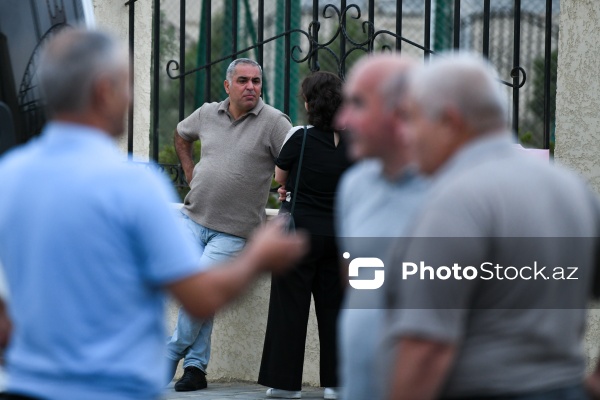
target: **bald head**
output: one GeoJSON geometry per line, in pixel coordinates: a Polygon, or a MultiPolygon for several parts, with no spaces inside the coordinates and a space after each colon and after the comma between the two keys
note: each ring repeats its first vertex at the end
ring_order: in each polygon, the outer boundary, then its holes
{"type": "Polygon", "coordinates": [[[352,89],[352,85],[359,85],[363,89],[369,88],[374,91],[382,100],[389,101],[397,100],[406,93],[404,92],[394,94],[391,90],[386,90],[389,83],[394,82],[398,82],[406,78],[408,72],[417,65],[413,59],[406,57],[402,57],[397,54],[389,53],[366,56],[357,62],[348,76],[346,89],[352,89]]]}
{"type": "Polygon", "coordinates": [[[351,142],[350,148],[351,156],[356,159],[376,157],[387,163],[395,162],[402,158],[403,153],[402,144],[398,139],[398,122],[394,107],[403,99],[405,92],[403,83],[409,71],[416,65],[414,61],[396,54],[380,54],[366,57],[358,61],[350,72],[344,88],[345,103],[338,119],[339,124],[347,128],[351,142]],[[392,89],[389,84],[394,84],[392,89]]]}

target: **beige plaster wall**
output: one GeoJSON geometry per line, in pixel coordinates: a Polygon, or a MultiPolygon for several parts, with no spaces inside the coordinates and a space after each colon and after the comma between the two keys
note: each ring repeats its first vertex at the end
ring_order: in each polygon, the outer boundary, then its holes
{"type": "Polygon", "coordinates": [[[584,350],[586,357],[587,370],[590,371],[598,364],[600,348],[600,314],[599,303],[596,303],[589,311],[587,328],[584,343],[584,350]]]}
{"type": "MultiPolygon", "coordinates": [[[[270,285],[270,280],[269,276],[263,276],[251,289],[247,294],[217,315],[214,328],[213,345],[214,357],[209,369],[211,379],[238,379],[256,382],[261,359],[268,312],[270,285]]],[[[311,303],[311,314],[308,328],[303,379],[304,384],[319,386],[319,355],[319,344],[313,303],[311,303]]]]}
{"type": "Polygon", "coordinates": [[[559,44],[557,99],[556,113],[557,117],[555,157],[562,163],[575,169],[591,182],[596,191],[600,193],[600,40],[600,2],[596,0],[562,0],[561,5],[561,14],[559,44]]]}
{"type": "MultiPolygon", "coordinates": [[[[561,5],[556,116],[557,115],[555,159],[577,171],[588,180],[596,191],[600,193],[600,40],[600,2],[596,0],[562,0],[561,5]]],[[[590,309],[584,345],[589,370],[598,362],[598,354],[600,347],[600,310],[597,304],[590,309]]]]}
{"type": "MultiPolygon", "coordinates": [[[[270,276],[264,275],[257,280],[245,294],[216,315],[213,330],[211,359],[209,364],[207,377],[209,381],[257,381],[264,341],[268,312],[270,288],[270,276]]],[[[305,360],[303,372],[303,385],[319,386],[319,345],[317,324],[313,300],[311,302],[305,351],[305,360]]],[[[167,310],[166,321],[170,335],[176,325],[179,306],[175,301],[170,301],[167,310]]],[[[268,220],[276,215],[278,210],[266,209],[268,220]]],[[[176,379],[182,375],[182,361],[177,368],[176,379]]],[[[181,204],[174,205],[174,209],[179,209],[181,204]]]]}
{"type": "MultiPolygon", "coordinates": [[[[212,348],[207,377],[209,381],[257,381],[263,347],[263,343],[267,319],[270,288],[270,280],[269,276],[263,276],[254,284],[246,294],[216,315],[212,338],[212,348]]],[[[303,384],[311,386],[319,386],[319,347],[317,326],[313,302],[311,308],[308,327],[303,378],[303,384]]],[[[171,333],[176,324],[178,305],[172,301],[169,306],[167,319],[169,328],[171,333]]],[[[181,376],[183,363],[181,361],[175,378],[181,376]]]]}
{"type": "MultiPolygon", "coordinates": [[[[134,158],[147,162],[149,156],[150,142],[151,71],[152,27],[152,1],[136,1],[135,6],[135,23],[134,40],[135,44],[134,59],[134,88],[133,92],[134,104],[134,139],[133,144],[134,158]]],[[[97,28],[107,30],[115,35],[128,45],[129,17],[129,10],[124,1],[106,0],[93,0],[97,28]]],[[[123,151],[127,151],[127,137],[126,132],[120,139],[119,144],[123,151]]]]}

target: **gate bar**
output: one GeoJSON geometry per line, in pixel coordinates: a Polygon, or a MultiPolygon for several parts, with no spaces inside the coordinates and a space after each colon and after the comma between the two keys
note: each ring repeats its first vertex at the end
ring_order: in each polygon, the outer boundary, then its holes
{"type": "Polygon", "coordinates": [[[513,73],[513,115],[512,128],[514,133],[518,138],[518,132],[519,124],[518,120],[519,116],[519,77],[520,73],[517,68],[520,62],[520,36],[521,0],[514,0],[514,42],[513,65],[514,68],[513,73]]]}
{"type": "Polygon", "coordinates": [[[134,43],[135,1],[131,1],[129,4],[129,34],[128,32],[129,40],[129,69],[130,79],[131,101],[129,105],[128,116],[127,150],[129,159],[132,159],[133,147],[133,124],[134,112],[133,114],[134,100],[133,92],[134,88],[134,43]]]}
{"type": "Polygon", "coordinates": [[[160,48],[160,0],[154,0],[154,9],[153,46],[153,86],[152,93],[154,108],[152,115],[153,120],[152,143],[152,159],[156,162],[158,162],[159,146],[159,108],[159,88],[160,80],[159,82],[160,54],[159,52],[160,48]]]}
{"type": "Polygon", "coordinates": [[[544,76],[544,121],[543,144],[545,150],[550,148],[551,121],[550,119],[552,110],[550,109],[551,105],[550,102],[551,92],[551,73],[552,51],[551,45],[552,39],[552,0],[546,0],[545,43],[545,53],[544,76]]]}
{"type": "MultiPolygon", "coordinates": [[[[313,28],[313,32],[311,32],[314,42],[318,44],[318,38],[319,28],[318,24],[319,16],[319,0],[313,0],[313,23],[314,21],[313,28]]],[[[318,51],[315,51],[312,56],[312,70],[316,70],[319,69],[318,56],[318,51]]]]}
{"type": "MultiPolygon", "coordinates": [[[[180,0],[180,51],[179,66],[181,73],[185,73],[185,26],[186,0],[180,0]]],[[[185,75],[180,76],[179,89],[179,121],[183,121],[184,117],[185,91],[185,75]]]]}
{"type": "Polygon", "coordinates": [[[454,41],[453,45],[454,49],[459,49],[460,45],[460,24],[461,4],[461,0],[455,0],[454,9],[454,41]]]}
{"type": "MultiPolygon", "coordinates": [[[[288,32],[285,36],[285,64],[284,71],[285,69],[284,82],[284,108],[283,112],[287,115],[289,115],[290,103],[290,81],[291,59],[291,51],[290,47],[291,45],[290,35],[288,32]]],[[[285,31],[289,32],[291,28],[291,0],[285,0],[285,31]]]]}
{"type": "MultiPolygon", "coordinates": [[[[346,36],[342,34],[339,38],[340,42],[340,59],[344,59],[342,63],[339,67],[339,71],[341,74],[341,76],[345,76],[345,65],[346,59],[342,57],[346,52],[346,36]]],[[[345,0],[341,0],[342,20],[342,25],[347,28],[346,23],[347,19],[346,17],[346,13],[343,13],[347,6],[347,1],[345,0]]]]}
{"type": "Polygon", "coordinates": [[[484,0],[484,10],[483,33],[483,54],[485,58],[489,58],[490,38],[490,25],[491,3],[490,5],[491,0],[484,0]]]}
{"type": "MultiPolygon", "coordinates": [[[[426,49],[431,50],[431,0],[425,0],[425,14],[424,37],[424,46],[426,49]]],[[[425,51],[424,56],[425,61],[429,60],[430,54],[428,51],[425,51]]]]}
{"type": "MultiPolygon", "coordinates": [[[[237,38],[238,30],[238,23],[239,25],[238,16],[238,0],[231,0],[232,2],[232,52],[233,54],[237,53],[238,47],[238,36],[237,38]]],[[[232,61],[236,59],[236,56],[232,56],[232,61]]]]}
{"type": "MultiPolygon", "coordinates": [[[[264,0],[259,0],[258,5],[258,27],[257,38],[259,44],[264,40],[264,0]]],[[[257,60],[258,64],[264,69],[263,63],[264,57],[264,50],[263,45],[259,45],[258,52],[257,60]]]]}
{"type": "Polygon", "coordinates": [[[396,3],[396,33],[398,36],[396,39],[396,49],[400,54],[401,50],[401,45],[402,41],[400,38],[402,35],[402,28],[403,6],[403,1],[401,0],[397,0],[396,3]]]}
{"type": "MultiPolygon", "coordinates": [[[[205,4],[206,16],[204,22],[206,25],[205,31],[206,39],[206,49],[205,47],[206,60],[211,60],[212,44],[212,12],[211,1],[204,0],[205,4]]],[[[212,89],[211,80],[211,67],[205,69],[206,79],[205,102],[210,102],[211,98],[211,87],[212,89]]]]}
{"type": "MultiPolygon", "coordinates": [[[[367,37],[371,38],[374,33],[374,19],[375,13],[374,0],[369,0],[368,9],[368,14],[369,28],[368,26],[369,31],[367,37]]],[[[374,43],[371,41],[369,41],[369,49],[368,49],[371,53],[374,49],[370,46],[374,46],[374,43]]]]}

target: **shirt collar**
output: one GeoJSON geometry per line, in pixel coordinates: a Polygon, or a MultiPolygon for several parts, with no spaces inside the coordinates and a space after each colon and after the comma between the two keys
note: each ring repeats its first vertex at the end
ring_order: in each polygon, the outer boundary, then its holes
{"type": "Polygon", "coordinates": [[[47,123],[42,131],[41,138],[51,144],[55,143],[60,144],[66,141],[84,143],[117,151],[117,146],[115,140],[106,132],[91,126],[82,124],[58,121],[51,121],[47,123]]]}
{"type": "MultiPolygon", "coordinates": [[[[255,107],[249,111],[245,114],[243,115],[245,116],[249,114],[252,114],[256,116],[258,115],[264,106],[264,103],[261,97],[259,97],[258,101],[255,107]]],[[[230,100],[231,99],[227,98],[220,105],[217,112],[224,112],[230,115],[228,108],[229,108],[230,100]]]]}
{"type": "Polygon", "coordinates": [[[411,164],[406,165],[402,170],[397,172],[392,178],[384,174],[383,165],[380,159],[373,158],[372,162],[376,164],[379,176],[380,179],[393,185],[395,184],[402,185],[409,181],[421,176],[418,170],[415,165],[411,164]]]}
{"type": "Polygon", "coordinates": [[[501,131],[484,135],[469,142],[456,152],[439,171],[432,177],[437,180],[444,176],[451,175],[465,169],[470,169],[489,158],[499,154],[515,152],[514,141],[509,131],[501,131]]]}

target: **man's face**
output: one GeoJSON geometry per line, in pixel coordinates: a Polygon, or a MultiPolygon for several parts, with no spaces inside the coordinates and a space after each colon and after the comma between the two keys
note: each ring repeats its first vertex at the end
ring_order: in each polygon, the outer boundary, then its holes
{"type": "Polygon", "coordinates": [[[345,127],[348,132],[350,143],[350,156],[354,159],[358,159],[381,156],[388,146],[390,136],[393,130],[392,121],[392,114],[387,108],[376,87],[380,82],[370,74],[359,74],[351,77],[344,88],[344,103],[337,118],[337,122],[340,127],[345,127]]]}
{"type": "Polygon", "coordinates": [[[262,88],[262,77],[258,67],[250,64],[239,63],[235,68],[231,84],[227,79],[224,83],[225,88],[230,100],[230,105],[237,112],[244,113],[249,111],[255,107],[260,97],[262,88]]]}

